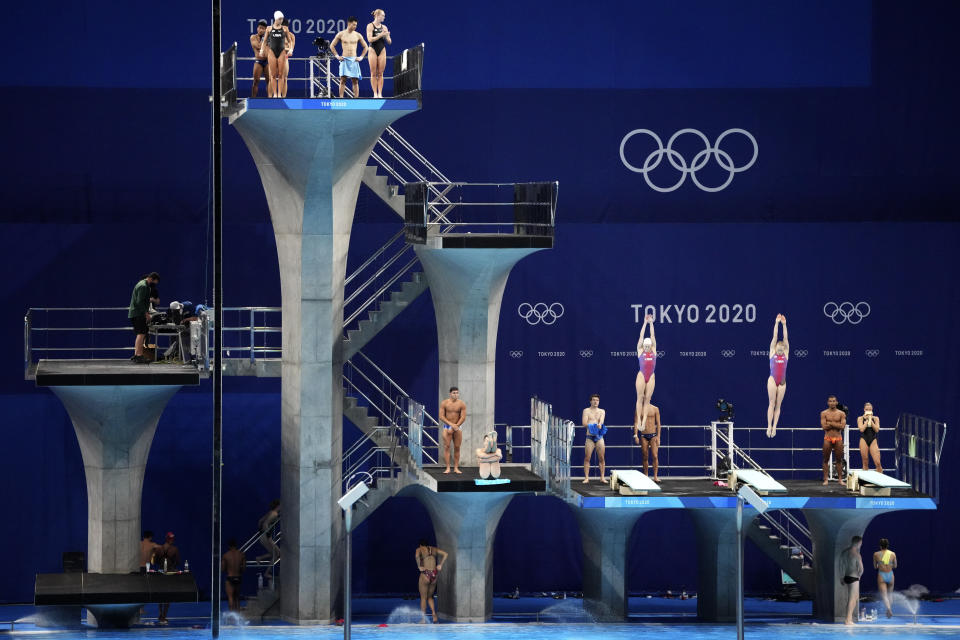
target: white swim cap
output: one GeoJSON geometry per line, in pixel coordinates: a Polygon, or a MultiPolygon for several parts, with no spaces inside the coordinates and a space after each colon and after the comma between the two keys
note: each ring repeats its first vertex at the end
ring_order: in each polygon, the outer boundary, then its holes
{"type": "Polygon", "coordinates": [[[274,14],[274,21],[284,18],[283,14],[280,10],[276,10],[274,14]]]}
{"type": "Polygon", "coordinates": [[[648,337],[643,340],[642,344],[644,347],[653,345],[652,344],[652,339],[648,337]]]}

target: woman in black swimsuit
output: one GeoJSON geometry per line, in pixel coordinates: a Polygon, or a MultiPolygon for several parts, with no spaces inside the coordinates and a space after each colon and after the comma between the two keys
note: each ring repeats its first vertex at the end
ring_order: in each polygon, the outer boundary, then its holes
{"type": "Polygon", "coordinates": [[[382,94],[386,61],[386,44],[392,44],[389,31],[383,23],[385,12],[379,8],[372,12],[373,21],[367,25],[367,40],[374,52],[369,55],[369,60],[373,98],[383,98],[382,94]]]}
{"type": "Polygon", "coordinates": [[[286,64],[288,36],[288,29],[283,24],[284,17],[281,11],[275,11],[274,16],[274,22],[266,32],[261,45],[261,57],[266,57],[268,62],[269,74],[267,90],[269,98],[280,97],[286,84],[286,64]]]}
{"type": "Polygon", "coordinates": [[[883,473],[880,451],[876,438],[880,428],[878,416],[873,415],[873,408],[871,403],[867,402],[864,406],[864,414],[857,419],[857,425],[861,435],[859,446],[862,462],[863,470],[868,470],[869,466],[869,457],[873,459],[876,471],[883,473]]]}

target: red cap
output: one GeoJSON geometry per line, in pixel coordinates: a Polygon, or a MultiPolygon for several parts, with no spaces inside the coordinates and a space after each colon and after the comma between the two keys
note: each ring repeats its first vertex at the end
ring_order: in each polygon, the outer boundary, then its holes
{"type": "Polygon", "coordinates": [[[174,539],[175,537],[174,533],[172,531],[168,531],[166,535],[166,539],[169,540],[174,539]]]}

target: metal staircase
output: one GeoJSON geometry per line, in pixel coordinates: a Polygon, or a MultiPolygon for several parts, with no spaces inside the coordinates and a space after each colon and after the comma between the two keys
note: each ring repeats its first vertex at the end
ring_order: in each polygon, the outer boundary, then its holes
{"type": "MultiPolygon", "coordinates": [[[[788,510],[777,510],[760,514],[753,522],[746,533],[762,552],[774,561],[785,573],[791,577],[805,594],[813,596],[816,588],[813,569],[810,531],[801,521],[788,510]]],[[[716,431],[718,441],[727,446],[732,455],[729,461],[731,468],[737,468],[736,461],[737,456],[750,467],[758,471],[765,472],[762,467],[721,430],[716,431]]]]}
{"type": "MultiPolygon", "coordinates": [[[[264,616],[273,609],[280,599],[279,583],[277,573],[280,557],[274,562],[268,560],[260,561],[248,559],[246,563],[246,570],[257,570],[265,573],[267,569],[272,570],[273,578],[269,583],[265,582],[263,587],[259,587],[259,579],[256,595],[243,597],[241,594],[240,599],[246,601],[246,606],[243,610],[243,614],[247,619],[258,618],[262,621],[264,616]]],[[[256,555],[256,548],[262,535],[258,530],[246,540],[239,548],[245,555],[256,555]]],[[[279,521],[273,528],[271,535],[274,542],[279,545],[282,538],[282,532],[277,525],[279,521]]],[[[275,612],[278,616],[280,612],[275,612]]]]}

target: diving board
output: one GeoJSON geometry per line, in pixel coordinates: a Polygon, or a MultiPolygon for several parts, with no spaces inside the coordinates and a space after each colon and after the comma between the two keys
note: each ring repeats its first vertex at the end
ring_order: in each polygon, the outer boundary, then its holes
{"type": "Polygon", "coordinates": [[[903,489],[912,489],[911,485],[900,480],[873,470],[850,470],[847,479],[847,489],[865,496],[890,496],[892,488],[903,489]]]}
{"type": "Polygon", "coordinates": [[[787,491],[786,487],[775,480],[767,474],[761,471],[750,469],[734,469],[729,472],[728,479],[728,483],[731,488],[736,491],[738,481],[747,484],[759,495],[768,495],[771,493],[784,493],[787,491]]]}
{"type": "Polygon", "coordinates": [[[660,486],[644,474],[636,470],[620,470],[611,472],[610,485],[612,490],[626,496],[642,495],[646,495],[650,492],[661,492],[660,486]]]}

